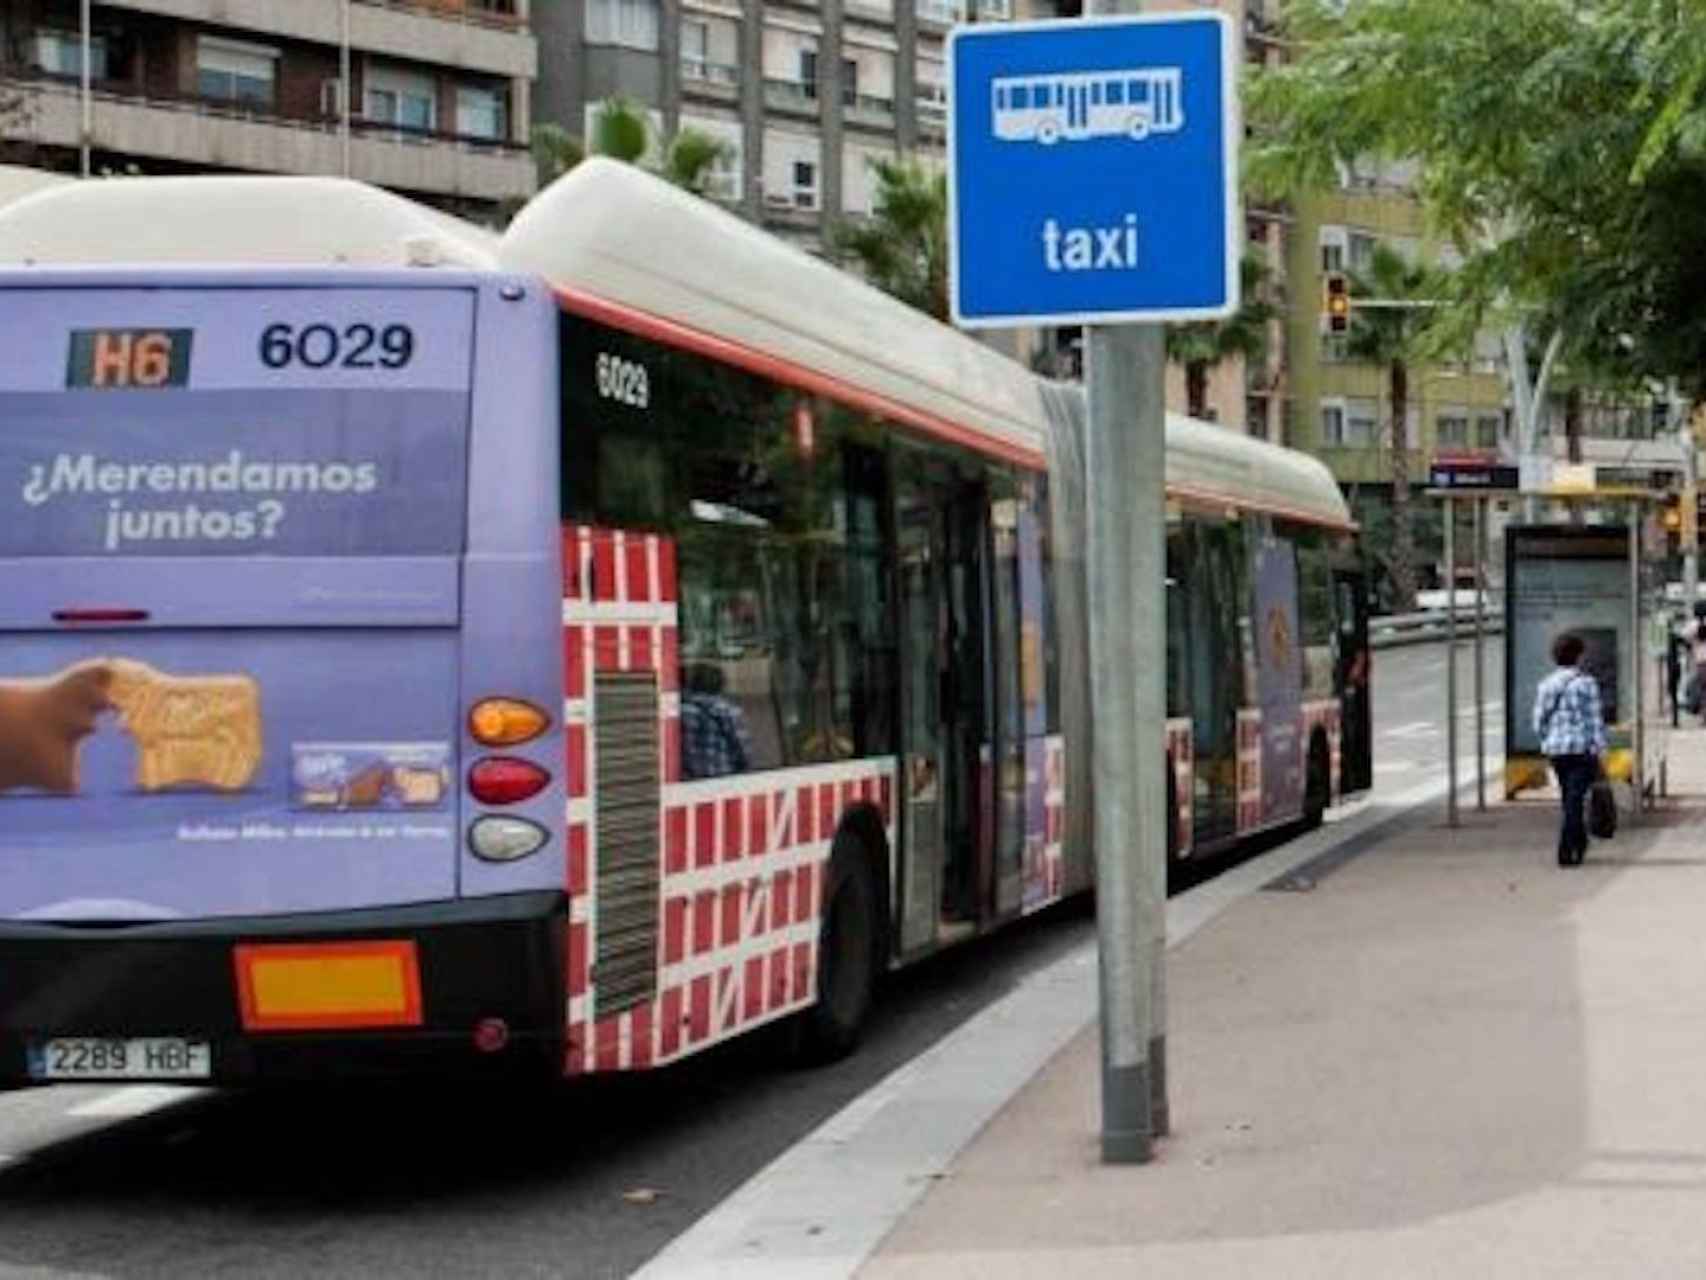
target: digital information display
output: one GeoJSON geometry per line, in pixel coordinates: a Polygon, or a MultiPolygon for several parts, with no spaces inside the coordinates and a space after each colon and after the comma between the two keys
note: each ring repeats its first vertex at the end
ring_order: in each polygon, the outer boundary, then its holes
{"type": "Polygon", "coordinates": [[[188,386],[194,333],[190,328],[160,329],[79,329],[71,331],[66,380],[66,388],[127,390],[183,387],[188,386]]]}

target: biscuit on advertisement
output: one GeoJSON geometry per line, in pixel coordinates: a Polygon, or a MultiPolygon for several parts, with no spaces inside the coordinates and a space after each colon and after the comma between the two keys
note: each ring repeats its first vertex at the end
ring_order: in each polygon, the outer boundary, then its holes
{"type": "Polygon", "coordinates": [[[82,740],[94,732],[100,714],[111,707],[112,664],[100,659],[76,663],[49,677],[0,680],[0,793],[26,788],[64,795],[77,794],[80,785],[79,752],[82,740]]]}
{"type": "Polygon", "coordinates": [[[172,676],[136,660],[113,659],[110,699],[138,747],[137,787],[148,792],[195,786],[234,792],[251,784],[262,757],[262,727],[258,684],[247,675],[172,676]]]}

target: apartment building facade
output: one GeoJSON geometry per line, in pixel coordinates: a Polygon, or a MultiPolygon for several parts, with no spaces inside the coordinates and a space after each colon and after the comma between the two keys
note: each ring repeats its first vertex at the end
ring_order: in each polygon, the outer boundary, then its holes
{"type": "MultiPolygon", "coordinates": [[[[536,175],[527,146],[538,55],[525,0],[128,0],[93,4],[89,34],[88,142],[93,173],[275,172],[352,175],[465,215],[489,218],[533,190],[536,175]],[[349,125],[347,145],[343,131],[347,39],[349,125]]],[[[10,159],[75,173],[84,143],[83,34],[78,0],[0,0],[0,91],[18,104],[0,124],[0,135],[10,159]]]]}

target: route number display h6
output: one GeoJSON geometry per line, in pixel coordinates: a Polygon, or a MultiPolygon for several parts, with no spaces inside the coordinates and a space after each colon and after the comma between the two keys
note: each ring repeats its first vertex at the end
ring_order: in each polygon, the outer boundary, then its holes
{"type": "Polygon", "coordinates": [[[1192,13],[960,27],[949,36],[949,227],[953,318],[964,327],[1161,321],[1225,316],[1238,305],[1237,127],[1233,85],[1239,37],[1223,13],[1192,13]]]}

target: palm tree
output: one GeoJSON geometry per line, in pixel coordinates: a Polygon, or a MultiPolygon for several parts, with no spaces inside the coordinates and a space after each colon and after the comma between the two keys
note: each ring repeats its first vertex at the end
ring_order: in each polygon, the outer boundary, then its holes
{"type": "Polygon", "coordinates": [[[836,250],[853,258],[871,284],[946,323],[948,319],[947,193],[945,175],[920,163],[915,157],[872,159],[871,166],[876,182],[872,214],[866,220],[838,225],[832,238],[836,250]]]}
{"type": "MultiPolygon", "coordinates": [[[[589,152],[641,166],[651,144],[651,123],[645,109],[628,99],[618,97],[605,100],[594,115],[590,147],[561,126],[546,122],[535,125],[530,132],[530,147],[535,164],[538,189],[542,190],[578,165],[589,152]]],[[[693,127],[682,128],[662,147],[662,160],[652,171],[677,186],[702,197],[718,164],[733,153],[729,144],[693,127]]],[[[500,220],[506,223],[526,204],[526,197],[507,201],[500,220]]]]}
{"type": "Polygon", "coordinates": [[[1227,359],[1238,355],[1252,362],[1266,358],[1269,326],[1279,313],[1263,293],[1271,269],[1257,257],[1245,256],[1240,263],[1241,304],[1238,310],[1224,320],[1181,323],[1167,326],[1166,347],[1168,360],[1185,367],[1188,415],[1199,418],[1207,417],[1207,386],[1210,369],[1227,359]]]}
{"type": "Polygon", "coordinates": [[[1411,263],[1386,245],[1377,245],[1365,271],[1348,273],[1353,313],[1345,351],[1352,359],[1381,366],[1387,371],[1391,418],[1392,543],[1390,565],[1395,608],[1401,612],[1413,607],[1415,595],[1414,534],[1411,510],[1406,426],[1408,415],[1410,365],[1425,354],[1422,336],[1431,324],[1430,303],[1442,295],[1437,272],[1411,263]]]}

